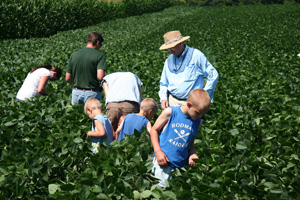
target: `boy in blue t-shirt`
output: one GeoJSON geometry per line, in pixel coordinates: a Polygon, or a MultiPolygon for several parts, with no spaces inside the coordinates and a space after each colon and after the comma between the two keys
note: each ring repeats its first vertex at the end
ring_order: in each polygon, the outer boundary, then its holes
{"type": "Polygon", "coordinates": [[[195,148],[194,141],[201,123],[201,118],[209,109],[211,102],[209,95],[204,89],[196,89],[191,91],[187,99],[187,103],[183,106],[179,107],[169,107],[164,110],[158,118],[152,128],[150,134],[155,156],[153,162],[154,165],[152,170],[154,174],[160,181],[158,185],[162,187],[166,187],[166,181],[169,181],[172,177],[168,174],[172,171],[177,168],[181,169],[182,168],[189,164],[193,166],[196,164],[193,160],[199,158],[195,153],[195,148]]]}
{"type": "Polygon", "coordinates": [[[131,135],[135,132],[133,131],[136,130],[141,133],[141,132],[144,126],[147,130],[149,134],[151,129],[151,124],[149,120],[151,120],[158,111],[158,105],[156,101],[154,99],[150,98],[145,98],[141,103],[140,108],[140,112],[138,113],[132,113],[128,114],[118,127],[116,131],[116,140],[120,141],[125,138],[125,135],[131,135]]]}
{"type": "Polygon", "coordinates": [[[112,126],[108,118],[104,115],[103,115],[100,101],[94,98],[89,98],[85,103],[84,110],[87,115],[92,119],[92,126],[91,131],[87,132],[87,137],[88,141],[90,139],[91,140],[92,148],[92,152],[94,153],[98,153],[99,142],[103,142],[105,143],[109,146],[113,139],[114,132],[112,128],[112,126]]]}

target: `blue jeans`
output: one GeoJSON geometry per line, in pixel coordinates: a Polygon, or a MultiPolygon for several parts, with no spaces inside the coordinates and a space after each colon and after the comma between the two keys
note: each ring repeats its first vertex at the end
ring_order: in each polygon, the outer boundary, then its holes
{"type": "Polygon", "coordinates": [[[73,89],[72,92],[72,105],[80,104],[84,104],[89,98],[95,98],[99,100],[100,102],[102,98],[102,96],[101,92],[92,91],[88,90],[79,90],[73,89]]]}

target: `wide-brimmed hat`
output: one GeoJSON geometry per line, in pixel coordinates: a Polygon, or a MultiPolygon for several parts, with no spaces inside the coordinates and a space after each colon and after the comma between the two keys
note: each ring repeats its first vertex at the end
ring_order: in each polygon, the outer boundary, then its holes
{"type": "Polygon", "coordinates": [[[164,38],[165,44],[162,45],[159,49],[159,50],[163,50],[166,49],[171,48],[184,41],[190,38],[190,36],[187,36],[183,37],[180,32],[181,31],[169,31],[171,32],[167,32],[164,36],[164,38]]]}

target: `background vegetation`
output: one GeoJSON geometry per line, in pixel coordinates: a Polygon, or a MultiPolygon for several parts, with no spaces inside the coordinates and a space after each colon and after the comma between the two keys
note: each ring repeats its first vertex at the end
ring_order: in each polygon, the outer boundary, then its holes
{"type": "Polygon", "coordinates": [[[186,0],[187,5],[209,6],[221,6],[225,5],[226,6],[241,5],[245,5],[264,4],[291,4],[300,3],[300,0],[186,0]]]}
{"type": "Polygon", "coordinates": [[[159,11],[176,4],[184,3],[176,0],[146,0],[129,0],[117,1],[81,0],[2,0],[0,3],[0,39],[28,38],[33,37],[46,37],[62,31],[79,28],[97,24],[104,21],[152,12],[159,11]]]}
{"type": "Polygon", "coordinates": [[[0,3],[0,40],[5,39],[27,38],[38,37],[47,37],[57,33],[58,32],[85,27],[97,24],[105,21],[132,16],[161,11],[166,8],[177,5],[208,6],[230,6],[237,5],[260,4],[281,4],[285,3],[290,4],[300,3],[300,0],[162,0],[89,0],[19,0],[2,0],[0,3]]]}
{"type": "Polygon", "coordinates": [[[192,7],[180,6],[172,7],[156,13],[106,21],[93,26],[59,33],[47,38],[37,38],[0,41],[0,116],[0,199],[7,199],[159,199],[266,199],[298,199],[300,188],[299,170],[300,110],[299,57],[296,56],[300,49],[300,5],[262,5],[223,7],[192,7]],[[196,167],[188,167],[185,172],[174,172],[170,187],[163,189],[152,187],[156,182],[151,173],[151,169],[153,152],[149,137],[144,131],[141,136],[134,135],[119,143],[115,142],[112,148],[103,147],[100,153],[95,155],[90,152],[90,146],[85,136],[92,123],[84,113],[82,106],[71,106],[71,86],[65,82],[64,77],[58,82],[49,83],[48,89],[54,93],[50,96],[27,102],[16,102],[15,97],[26,75],[33,67],[47,63],[60,67],[65,71],[71,53],[85,46],[88,33],[96,30],[103,34],[105,41],[101,50],[107,55],[108,73],[115,71],[130,71],[138,75],[144,84],[142,97],[152,97],[158,101],[159,80],[164,61],[169,53],[157,50],[163,42],[163,34],[171,30],[180,30],[184,36],[192,36],[186,43],[202,51],[219,72],[220,77],[211,110],[206,115],[196,141],[196,151],[200,158],[196,167]]]}

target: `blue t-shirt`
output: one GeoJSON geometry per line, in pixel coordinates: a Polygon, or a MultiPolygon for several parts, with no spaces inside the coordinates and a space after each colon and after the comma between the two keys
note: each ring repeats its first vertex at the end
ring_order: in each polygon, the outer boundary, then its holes
{"type": "Polygon", "coordinates": [[[95,127],[94,120],[96,120],[100,121],[103,125],[105,129],[106,136],[102,138],[95,137],[91,137],[91,142],[94,143],[105,142],[108,146],[113,140],[113,132],[112,127],[110,121],[106,116],[107,115],[98,115],[93,118],[91,131],[95,132],[95,127]]]}
{"type": "Polygon", "coordinates": [[[169,161],[168,165],[173,169],[178,168],[182,168],[188,164],[189,155],[189,151],[192,140],[196,137],[201,120],[201,118],[194,120],[189,116],[185,115],[182,111],[180,107],[171,107],[172,110],[169,121],[166,126],[163,132],[160,133],[159,138],[159,142],[161,149],[166,155],[168,157],[169,161]]]}
{"type": "Polygon", "coordinates": [[[123,125],[118,138],[118,141],[120,141],[125,138],[125,134],[130,135],[131,135],[135,132],[133,131],[136,130],[141,133],[143,127],[147,127],[146,126],[149,121],[145,116],[140,116],[134,113],[131,113],[126,116],[123,122],[123,125]]]}

